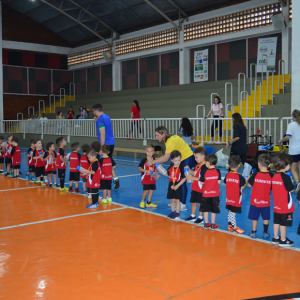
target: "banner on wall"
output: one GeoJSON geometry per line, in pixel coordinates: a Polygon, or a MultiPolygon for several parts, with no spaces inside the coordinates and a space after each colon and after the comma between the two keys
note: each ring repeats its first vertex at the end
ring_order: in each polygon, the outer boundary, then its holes
{"type": "Polygon", "coordinates": [[[264,38],[258,39],[257,61],[257,72],[266,72],[267,70],[276,72],[275,71],[276,56],[277,42],[277,37],[272,37],[268,38],[264,38]]]}
{"type": "Polygon", "coordinates": [[[196,51],[194,53],[194,82],[208,81],[208,49],[204,49],[206,50],[196,51]]]}

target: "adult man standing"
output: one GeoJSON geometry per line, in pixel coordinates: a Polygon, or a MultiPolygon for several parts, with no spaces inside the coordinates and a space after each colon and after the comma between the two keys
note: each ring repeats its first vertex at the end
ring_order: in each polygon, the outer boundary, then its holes
{"type": "MultiPolygon", "coordinates": [[[[114,137],[111,119],[108,115],[103,113],[102,106],[99,102],[98,104],[95,104],[92,108],[94,115],[94,119],[96,122],[96,127],[98,139],[98,142],[102,145],[106,144],[110,146],[110,150],[109,157],[113,157],[112,156],[114,149],[114,137]]],[[[114,188],[117,189],[120,187],[119,180],[116,176],[114,169],[113,172],[114,188]]]]}

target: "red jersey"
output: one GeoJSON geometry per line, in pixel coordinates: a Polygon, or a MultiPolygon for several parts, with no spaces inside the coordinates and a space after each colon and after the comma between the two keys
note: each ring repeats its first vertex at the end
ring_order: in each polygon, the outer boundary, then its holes
{"type": "Polygon", "coordinates": [[[71,112],[69,109],[68,113],[68,117],[66,118],[71,119],[73,119],[74,113],[73,109],[71,112]]]}
{"type": "Polygon", "coordinates": [[[174,184],[178,183],[185,178],[184,171],[184,167],[182,165],[178,165],[180,166],[176,168],[174,166],[170,166],[168,170],[169,180],[169,181],[174,183],[174,184]]]}
{"type": "Polygon", "coordinates": [[[221,180],[221,175],[220,170],[217,169],[213,167],[213,168],[206,169],[202,168],[200,174],[201,180],[204,184],[203,189],[203,197],[206,198],[215,197],[219,197],[220,195],[218,180],[221,180]]]}
{"type": "Polygon", "coordinates": [[[10,153],[13,147],[12,145],[7,142],[6,150],[5,155],[5,157],[9,158],[13,158],[12,157],[10,153]]]}
{"type": "Polygon", "coordinates": [[[290,177],[285,173],[283,172],[278,172],[273,175],[272,180],[273,203],[274,207],[274,212],[281,214],[286,214],[291,213],[295,211],[292,200],[291,191],[293,191],[294,187],[290,177]]]}
{"type": "Polygon", "coordinates": [[[252,187],[253,185],[251,196],[251,205],[258,207],[269,207],[270,205],[270,195],[272,183],[272,178],[269,172],[270,171],[258,171],[251,176],[248,182],[252,187]]]}
{"type": "Polygon", "coordinates": [[[201,172],[201,169],[207,169],[206,165],[205,164],[205,163],[200,164],[202,165],[198,164],[196,165],[195,170],[194,177],[200,178],[199,179],[199,181],[193,181],[191,187],[192,190],[197,192],[202,193],[202,189],[203,187],[200,182],[201,180],[200,176],[201,172]]]}
{"type": "Polygon", "coordinates": [[[96,173],[94,174],[88,174],[87,183],[87,187],[92,188],[100,189],[100,181],[101,173],[100,162],[97,160],[95,160],[95,161],[91,163],[88,169],[89,171],[93,171],[96,173]]]}
{"type": "Polygon", "coordinates": [[[11,151],[12,161],[12,165],[15,166],[21,165],[21,151],[19,146],[13,146],[12,150],[11,151]]]}
{"type": "Polygon", "coordinates": [[[51,155],[50,152],[47,152],[46,154],[46,158],[47,158],[45,162],[46,162],[45,168],[45,172],[52,172],[56,171],[56,154],[54,151],[51,155]]]}
{"type": "Polygon", "coordinates": [[[65,154],[65,150],[64,152],[63,148],[59,148],[57,152],[56,164],[56,168],[59,169],[66,169],[66,167],[65,163],[61,160],[60,156],[63,156],[64,160],[66,158],[65,154]]]}
{"type": "MultiPolygon", "coordinates": [[[[85,169],[88,170],[88,169],[90,165],[90,163],[87,157],[86,153],[85,152],[82,156],[81,154],[80,161],[80,166],[85,169]]],[[[80,173],[80,177],[82,178],[86,178],[88,176],[84,175],[82,174],[84,173],[80,173]]]]}
{"type": "Polygon", "coordinates": [[[242,188],[245,184],[246,182],[243,176],[242,176],[236,172],[230,171],[225,177],[224,182],[226,186],[226,205],[230,205],[236,207],[241,207],[242,203],[242,197],[243,193],[242,192],[242,188]]]}
{"type": "Polygon", "coordinates": [[[140,109],[137,108],[137,106],[133,105],[131,111],[133,114],[133,119],[140,119],[140,109]]]}
{"type": "MultiPolygon", "coordinates": [[[[29,157],[27,157],[27,165],[30,166],[35,165],[35,159],[34,161],[33,156],[29,157]]],[[[30,154],[31,151],[33,155],[34,149],[30,148],[29,148],[27,152],[27,154],[30,154]]]]}
{"type": "Polygon", "coordinates": [[[81,155],[77,152],[75,151],[71,153],[69,157],[70,165],[70,172],[80,172],[77,169],[77,168],[80,164],[80,159],[81,155]]]}
{"type": "MultiPolygon", "coordinates": [[[[43,159],[39,158],[33,160],[35,160],[35,167],[45,167],[46,163],[43,159]]],[[[40,156],[39,152],[43,152],[42,157],[45,158],[46,158],[46,154],[44,150],[45,149],[40,149],[42,150],[34,150],[33,155],[33,157],[37,157],[40,156]]]]}
{"type": "Polygon", "coordinates": [[[116,165],[115,161],[111,158],[109,157],[105,158],[103,156],[100,160],[101,174],[101,180],[112,180],[112,167],[116,165]]]}
{"type": "MultiPolygon", "coordinates": [[[[146,173],[147,172],[141,172],[141,183],[144,185],[148,185],[155,184],[156,182],[156,181],[151,175],[146,173]]],[[[145,164],[148,162],[147,158],[145,158],[140,162],[139,167],[140,167],[145,170],[152,170],[154,173],[156,170],[156,169],[154,165],[149,167],[145,164]]]]}

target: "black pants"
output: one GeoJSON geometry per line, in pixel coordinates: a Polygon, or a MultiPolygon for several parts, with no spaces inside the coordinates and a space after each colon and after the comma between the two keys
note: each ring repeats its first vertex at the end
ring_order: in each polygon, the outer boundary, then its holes
{"type": "Polygon", "coordinates": [[[114,149],[114,145],[109,145],[110,149],[109,151],[110,151],[108,155],[111,159],[113,154],[114,149]]]}
{"type": "MultiPolygon", "coordinates": [[[[215,128],[218,128],[219,133],[219,137],[222,137],[222,122],[221,120],[214,120],[211,127],[211,137],[214,137],[214,132],[215,128]]],[[[218,118],[219,119],[219,116],[214,116],[214,118],[218,118]]]]}
{"type": "Polygon", "coordinates": [[[132,122],[131,123],[131,132],[129,133],[133,133],[135,124],[137,127],[137,131],[139,131],[141,135],[141,128],[139,123],[141,122],[139,121],[134,121],[132,122]]]}
{"type": "Polygon", "coordinates": [[[245,165],[245,164],[247,161],[247,155],[245,154],[240,154],[236,151],[234,150],[230,152],[230,156],[234,155],[238,155],[240,157],[241,161],[243,164],[244,167],[245,165]]]}

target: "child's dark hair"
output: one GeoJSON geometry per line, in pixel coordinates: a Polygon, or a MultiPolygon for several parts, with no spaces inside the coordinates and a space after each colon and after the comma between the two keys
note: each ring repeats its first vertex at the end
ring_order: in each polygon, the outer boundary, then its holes
{"type": "Polygon", "coordinates": [[[210,163],[210,165],[216,166],[215,165],[217,164],[218,160],[217,156],[216,155],[211,153],[210,155],[209,153],[206,157],[206,161],[210,163]]]}
{"type": "Polygon", "coordinates": [[[289,155],[285,153],[281,153],[277,155],[276,155],[274,159],[273,164],[276,170],[283,170],[286,166],[291,164],[293,161],[292,157],[289,155]]]}
{"type": "Polygon", "coordinates": [[[206,156],[207,155],[207,151],[206,148],[202,147],[199,147],[195,148],[193,153],[196,154],[198,154],[206,156]]]}
{"type": "Polygon", "coordinates": [[[18,143],[18,139],[15,135],[14,137],[13,135],[12,142],[18,143]]]}
{"type": "Polygon", "coordinates": [[[35,144],[35,139],[31,139],[30,142],[30,144],[35,144]]]}
{"type": "Polygon", "coordinates": [[[260,156],[259,154],[258,161],[263,167],[267,167],[268,168],[271,162],[271,157],[267,154],[261,154],[260,156]]]}
{"type": "Polygon", "coordinates": [[[110,151],[110,146],[105,144],[101,147],[102,154],[103,153],[108,154],[110,151]]]}
{"type": "Polygon", "coordinates": [[[43,147],[43,141],[40,139],[36,139],[35,142],[36,145],[38,141],[41,141],[43,147]]]}
{"type": "Polygon", "coordinates": [[[87,144],[83,144],[81,147],[81,148],[84,153],[88,153],[90,150],[90,146],[87,144]]]}
{"type": "Polygon", "coordinates": [[[87,152],[88,155],[97,157],[97,153],[94,149],[90,149],[92,150],[89,150],[88,154],[87,152]]]}
{"type": "Polygon", "coordinates": [[[75,142],[71,144],[71,147],[72,151],[76,151],[79,147],[79,142],[75,142]]]}
{"type": "Polygon", "coordinates": [[[228,160],[228,164],[230,168],[236,168],[240,165],[241,161],[240,157],[237,155],[234,155],[230,156],[228,160]]]}
{"type": "Polygon", "coordinates": [[[148,144],[145,149],[152,148],[153,148],[154,151],[155,149],[154,145],[150,144],[148,144]]]}
{"type": "Polygon", "coordinates": [[[53,142],[49,142],[46,144],[46,148],[49,152],[49,148],[53,145],[55,144],[53,142]]]}
{"type": "Polygon", "coordinates": [[[177,150],[173,150],[175,151],[172,151],[170,155],[171,157],[171,159],[173,159],[177,157],[181,157],[181,153],[177,150]]]}
{"type": "Polygon", "coordinates": [[[2,136],[0,136],[0,140],[4,140],[4,137],[2,136]]]}
{"type": "Polygon", "coordinates": [[[14,134],[8,134],[7,137],[7,139],[14,136],[12,135],[14,134]]]}
{"type": "Polygon", "coordinates": [[[56,139],[56,144],[60,147],[61,144],[64,139],[64,137],[60,137],[56,139]]]}
{"type": "Polygon", "coordinates": [[[97,152],[98,154],[100,152],[101,148],[101,144],[98,142],[93,142],[91,145],[91,149],[97,152]]]}

